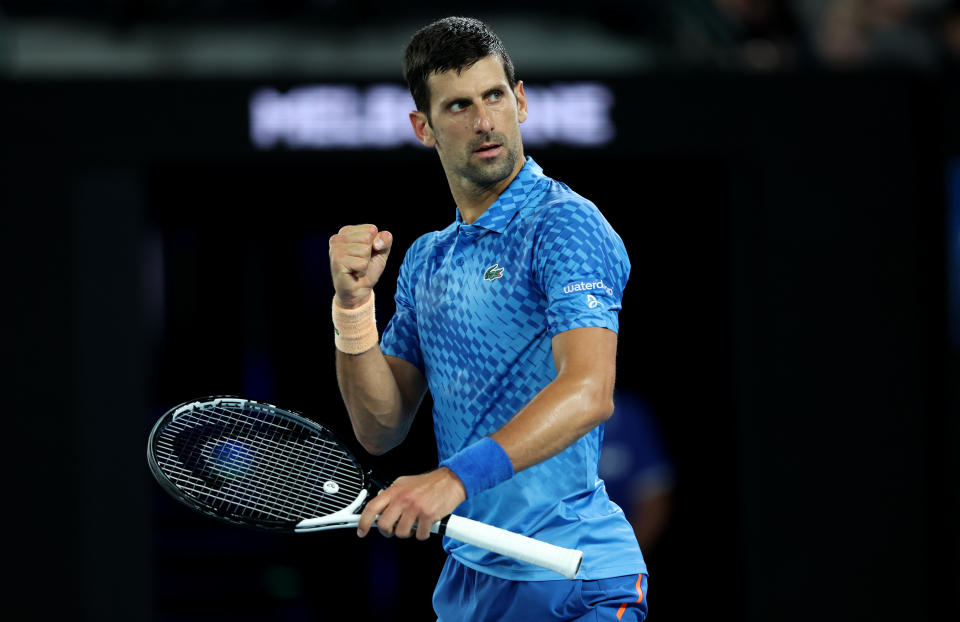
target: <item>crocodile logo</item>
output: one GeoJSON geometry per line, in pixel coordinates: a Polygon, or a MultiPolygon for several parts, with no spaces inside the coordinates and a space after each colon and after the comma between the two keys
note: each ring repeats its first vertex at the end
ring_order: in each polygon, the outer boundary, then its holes
{"type": "Polygon", "coordinates": [[[486,269],[482,278],[486,281],[491,281],[500,278],[502,278],[504,269],[497,264],[494,264],[486,269]]]}

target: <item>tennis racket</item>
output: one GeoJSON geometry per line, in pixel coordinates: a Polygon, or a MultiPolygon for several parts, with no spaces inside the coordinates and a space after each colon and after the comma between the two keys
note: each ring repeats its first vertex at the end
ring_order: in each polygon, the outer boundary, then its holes
{"type": "MultiPolygon", "coordinates": [[[[366,501],[384,489],[329,430],[297,413],[262,402],[232,397],[215,397],[184,403],[169,410],[155,425],[149,437],[147,452],[149,468],[161,486],[177,500],[208,516],[233,524],[266,530],[302,533],[357,526],[366,501]]],[[[463,517],[450,515],[432,525],[431,532],[554,571],[572,580],[577,575],[582,559],[582,551],[564,548],[463,517]]]]}

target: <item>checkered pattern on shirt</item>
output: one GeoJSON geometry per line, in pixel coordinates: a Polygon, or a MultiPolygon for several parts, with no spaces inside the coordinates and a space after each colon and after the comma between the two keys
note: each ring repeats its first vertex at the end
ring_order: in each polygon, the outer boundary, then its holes
{"type": "MultiPolygon", "coordinates": [[[[425,374],[433,399],[435,432],[441,460],[502,427],[556,376],[550,340],[558,333],[578,327],[601,327],[618,331],[617,314],[630,266],[622,242],[594,205],[547,176],[529,157],[526,165],[499,199],[471,225],[459,218],[444,230],[422,236],[409,248],[400,271],[396,297],[397,312],[382,335],[382,352],[410,361],[425,374]],[[483,277],[494,265],[502,269],[502,276],[488,280],[483,277]]],[[[610,514],[607,497],[593,499],[599,481],[596,473],[601,432],[599,427],[558,455],[461,504],[457,513],[525,533],[551,528],[559,499],[577,499],[569,509],[574,515],[610,514]]],[[[511,567],[516,563],[449,541],[446,547],[466,563],[500,566],[511,576],[528,571],[511,567]]]]}

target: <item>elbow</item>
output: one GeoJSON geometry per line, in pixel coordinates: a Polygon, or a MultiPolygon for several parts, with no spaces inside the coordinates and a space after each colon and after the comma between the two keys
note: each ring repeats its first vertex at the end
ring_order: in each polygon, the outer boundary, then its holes
{"type": "Polygon", "coordinates": [[[614,412],[615,406],[613,401],[612,392],[609,392],[599,396],[596,402],[597,406],[595,410],[596,421],[597,425],[605,422],[610,419],[614,412]]]}
{"type": "Polygon", "coordinates": [[[364,435],[355,430],[355,434],[358,441],[362,448],[369,454],[376,456],[383,455],[398,445],[400,441],[396,441],[377,435],[364,435]]]}
{"type": "Polygon", "coordinates": [[[594,425],[599,425],[610,419],[614,412],[615,408],[613,396],[614,391],[613,378],[605,376],[592,378],[589,385],[592,390],[590,397],[591,408],[594,425]]]}
{"type": "Polygon", "coordinates": [[[367,453],[375,456],[379,456],[384,454],[389,451],[393,447],[385,445],[371,443],[360,440],[360,444],[367,453]]]}
{"type": "Polygon", "coordinates": [[[368,453],[375,456],[383,455],[401,443],[405,438],[409,429],[409,422],[395,427],[386,426],[375,422],[368,422],[364,425],[358,425],[354,422],[354,434],[361,447],[368,453]]]}
{"type": "Polygon", "coordinates": [[[609,420],[614,411],[613,388],[609,382],[601,381],[591,378],[586,378],[580,385],[577,395],[582,405],[587,426],[592,428],[609,420]]]}

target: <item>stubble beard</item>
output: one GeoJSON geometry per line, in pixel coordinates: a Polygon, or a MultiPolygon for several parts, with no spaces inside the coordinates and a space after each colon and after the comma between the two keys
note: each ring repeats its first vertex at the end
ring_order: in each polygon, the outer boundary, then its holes
{"type": "Polygon", "coordinates": [[[519,150],[516,144],[506,140],[505,136],[496,134],[486,136],[481,140],[477,141],[468,148],[467,160],[463,166],[459,167],[458,173],[465,179],[478,188],[486,188],[492,186],[509,177],[513,172],[518,158],[519,150]],[[491,161],[478,161],[471,156],[479,146],[488,142],[498,143],[502,149],[500,156],[491,161]]]}

